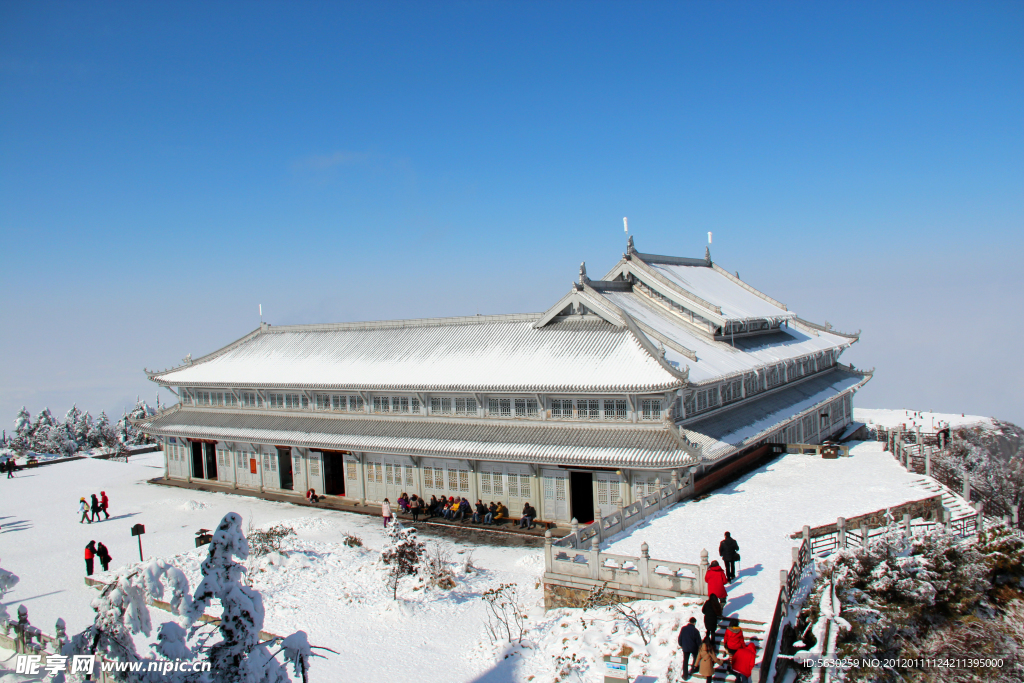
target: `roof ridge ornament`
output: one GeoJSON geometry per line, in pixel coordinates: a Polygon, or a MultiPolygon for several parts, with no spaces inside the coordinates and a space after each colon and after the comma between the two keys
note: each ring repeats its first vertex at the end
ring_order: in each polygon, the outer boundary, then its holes
{"type": "Polygon", "coordinates": [[[190,353],[183,359],[183,363],[186,365],[192,365],[192,357],[190,353]]]}
{"type": "Polygon", "coordinates": [[[591,282],[587,274],[585,261],[580,263],[580,269],[579,273],[580,279],[579,281],[581,285],[591,282]]]}
{"type": "Polygon", "coordinates": [[[631,255],[637,253],[634,244],[633,235],[629,235],[627,242],[627,254],[631,255]]]}
{"type": "Polygon", "coordinates": [[[712,262],[711,259],[710,250],[709,246],[706,246],[705,255],[705,261],[708,266],[710,266],[712,262]]]}

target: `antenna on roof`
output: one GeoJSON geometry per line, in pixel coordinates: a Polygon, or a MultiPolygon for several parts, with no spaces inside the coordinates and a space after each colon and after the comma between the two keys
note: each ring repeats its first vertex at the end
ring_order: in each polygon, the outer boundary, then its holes
{"type": "Polygon", "coordinates": [[[259,304],[259,308],[260,320],[262,326],[263,319],[262,308],[262,304],[259,304]]]}
{"type": "Polygon", "coordinates": [[[624,216],[623,220],[624,224],[624,232],[628,233],[628,218],[624,216]]]}
{"type": "Polygon", "coordinates": [[[708,244],[711,245],[712,243],[712,232],[710,231],[708,231],[708,244]]]}

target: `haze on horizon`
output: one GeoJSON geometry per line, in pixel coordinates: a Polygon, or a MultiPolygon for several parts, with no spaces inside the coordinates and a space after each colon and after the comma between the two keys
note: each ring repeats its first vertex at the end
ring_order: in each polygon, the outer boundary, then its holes
{"type": "Polygon", "coordinates": [[[855,404],[986,415],[1024,424],[1024,368],[1019,349],[1024,327],[1024,6],[1020,3],[436,3],[7,3],[0,4],[0,211],[4,263],[0,271],[0,424],[9,431],[20,406],[62,414],[72,405],[117,416],[140,395],[152,403],[156,390],[142,368],[165,368],[224,346],[265,321],[284,324],[543,311],[563,295],[585,260],[591,277],[601,277],[625,250],[624,215],[640,251],[702,257],[711,230],[713,260],[808,319],[863,334],[841,360],[877,370],[855,404]]]}

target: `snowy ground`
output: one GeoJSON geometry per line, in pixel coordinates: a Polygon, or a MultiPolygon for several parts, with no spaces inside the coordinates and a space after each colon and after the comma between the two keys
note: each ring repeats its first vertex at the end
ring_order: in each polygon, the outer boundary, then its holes
{"type": "Polygon", "coordinates": [[[979,416],[962,414],[948,414],[925,411],[854,408],[854,420],[871,425],[877,425],[888,428],[904,425],[911,430],[919,425],[923,431],[936,431],[940,425],[949,426],[953,428],[980,425],[987,427],[993,427],[993,422],[991,418],[979,416]]]}
{"type": "MultiPolygon", "coordinates": [[[[5,600],[11,611],[25,603],[31,622],[51,632],[57,616],[66,619],[69,634],[80,630],[93,618],[89,605],[96,592],[83,584],[83,547],[93,538],[110,546],[115,568],[138,560],[138,549],[129,527],[139,522],[147,526],[142,546],[147,557],[167,558],[185,570],[194,588],[205,549],[194,549],[194,531],[214,527],[226,512],[236,511],[259,527],[282,521],[294,527],[299,535],[288,542],[289,556],[278,562],[263,562],[253,584],[263,593],[267,614],[264,630],[283,635],[301,628],[309,633],[312,642],[341,652],[315,664],[312,681],[418,678],[438,673],[453,683],[551,683],[556,680],[596,683],[602,680],[601,655],[630,652],[630,672],[675,680],[681,659],[674,645],[675,633],[690,615],[699,616],[699,604],[691,599],[636,603],[652,636],[648,645],[607,611],[542,610],[539,578],[544,566],[541,550],[453,543],[460,562],[469,551],[479,572],[461,573],[453,592],[427,592],[408,579],[396,604],[386,593],[376,559],[383,541],[378,518],[242,497],[155,486],[145,482],[162,471],[162,453],[135,456],[129,464],[87,459],[24,471],[14,480],[0,480],[5,489],[0,517],[0,564],[22,578],[5,600]],[[528,617],[523,646],[509,649],[489,642],[481,593],[503,582],[517,583],[528,617]],[[112,519],[90,525],[77,523],[77,499],[102,490],[110,495],[112,519]],[[351,548],[341,543],[345,532],[362,536],[364,548],[351,548]]],[[[731,530],[741,546],[741,580],[731,587],[727,613],[769,622],[778,590],[778,570],[790,566],[791,534],[805,524],[820,524],[929,495],[876,443],[862,443],[853,448],[853,457],[836,460],[789,454],[701,500],[684,502],[611,543],[612,552],[635,555],[646,540],[654,558],[697,562],[702,547],[715,557],[722,530],[731,530]]],[[[166,615],[153,609],[154,622],[160,623],[166,615]]]]}
{"type": "MultiPolygon", "coordinates": [[[[83,547],[92,539],[106,543],[114,559],[112,569],[138,560],[138,546],[129,529],[138,522],[147,528],[142,540],[144,556],[172,559],[186,570],[194,589],[202,550],[194,549],[194,532],[201,528],[214,528],[226,512],[236,511],[259,526],[285,521],[299,532],[285,565],[265,567],[254,585],[263,592],[267,613],[264,630],[284,636],[299,628],[308,632],[311,641],[342,653],[316,662],[314,680],[379,680],[386,674],[408,679],[443,670],[446,681],[470,681],[493,667],[493,653],[486,643],[482,592],[501,582],[516,582],[531,609],[542,599],[538,579],[543,570],[542,550],[456,544],[456,550],[471,550],[479,573],[461,576],[454,591],[426,596],[408,581],[397,606],[387,595],[375,561],[383,541],[378,518],[215,493],[205,493],[150,485],[145,480],[162,472],[162,453],[135,456],[130,463],[86,459],[21,472],[15,480],[2,479],[4,505],[0,514],[0,564],[22,580],[4,599],[12,614],[20,603],[28,607],[30,622],[51,633],[57,617],[65,618],[69,634],[79,631],[93,619],[90,604],[97,591],[84,585],[83,547]],[[77,522],[78,498],[105,490],[111,501],[111,519],[90,525],[77,522]],[[345,532],[361,536],[364,548],[349,548],[341,542],[345,532]]],[[[153,609],[154,623],[166,620],[163,612],[153,609]]]]}
{"type": "Polygon", "coordinates": [[[739,543],[741,560],[737,567],[738,581],[730,586],[725,614],[766,622],[772,620],[779,587],[779,571],[792,565],[791,549],[797,542],[788,537],[805,525],[814,526],[834,522],[838,516],[851,517],[935,494],[917,485],[915,476],[908,473],[878,442],[861,442],[851,448],[851,457],[827,460],[811,455],[787,454],[699,500],[685,501],[601,546],[611,553],[639,556],[641,544],[647,541],[651,558],[683,562],[699,562],[701,549],[708,549],[709,560],[719,559],[717,549],[726,529],[739,543]]]}

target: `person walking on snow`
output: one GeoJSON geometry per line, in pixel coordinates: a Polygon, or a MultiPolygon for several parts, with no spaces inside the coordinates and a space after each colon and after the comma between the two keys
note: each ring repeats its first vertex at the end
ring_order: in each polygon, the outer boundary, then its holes
{"type": "Polygon", "coordinates": [[[726,574],[719,565],[718,561],[712,561],[706,573],[705,580],[708,586],[708,593],[716,595],[724,602],[727,598],[727,592],[725,586],[727,579],[726,574]]]}
{"type": "Polygon", "coordinates": [[[701,611],[704,615],[704,623],[706,632],[706,636],[710,641],[713,649],[715,645],[717,631],[718,621],[722,614],[722,609],[721,602],[717,595],[712,594],[704,604],[701,611]]]}
{"type": "Polygon", "coordinates": [[[385,498],[382,504],[382,514],[384,522],[385,528],[391,520],[393,515],[390,505],[389,499],[385,498]]]}
{"type": "Polygon", "coordinates": [[[101,541],[97,546],[96,551],[96,555],[99,559],[104,572],[108,571],[108,566],[112,559],[106,546],[101,541]]]}
{"type": "Polygon", "coordinates": [[[107,495],[104,491],[101,491],[100,504],[101,509],[105,516],[105,519],[109,519],[108,506],[109,501],[107,495]]]}
{"type": "Polygon", "coordinates": [[[90,541],[85,548],[84,556],[86,567],[86,575],[90,577],[93,573],[94,563],[94,559],[96,551],[95,545],[95,541],[90,541]]]}
{"type": "Polygon", "coordinates": [[[696,618],[691,617],[686,625],[680,630],[677,641],[683,652],[684,657],[683,668],[683,679],[688,680],[698,664],[697,659],[698,652],[701,644],[701,638],[698,630],[696,626],[696,618]],[[690,663],[691,657],[693,660],[692,669],[690,663]]]}
{"type": "Polygon", "coordinates": [[[16,467],[14,457],[9,457],[6,462],[5,465],[7,473],[7,478],[14,478],[15,467],[16,467]]]}
{"type": "Polygon", "coordinates": [[[101,521],[99,516],[101,509],[99,501],[96,495],[92,493],[91,498],[91,511],[94,521],[101,521]]]}
{"type": "Polygon", "coordinates": [[[739,547],[737,543],[731,536],[730,532],[726,531],[724,537],[719,546],[719,555],[724,561],[727,580],[730,583],[736,580],[736,563],[740,558],[738,554],[739,547]]]}
{"type": "Polygon", "coordinates": [[[714,643],[713,639],[709,637],[705,637],[698,652],[697,659],[698,672],[701,676],[705,676],[708,682],[712,681],[716,667],[721,661],[714,655],[714,643]]]}
{"type": "Polygon", "coordinates": [[[737,678],[737,683],[749,683],[751,674],[756,660],[756,646],[753,639],[737,650],[734,654],[730,663],[730,667],[737,678]]]}
{"type": "Polygon", "coordinates": [[[90,516],[90,512],[88,504],[83,496],[80,500],[79,511],[82,516],[80,523],[87,521],[90,523],[92,523],[90,516]]]}
{"type": "Polygon", "coordinates": [[[745,645],[743,630],[740,628],[738,619],[732,618],[729,625],[726,630],[724,636],[723,643],[730,655],[734,655],[737,651],[745,645]]]}

